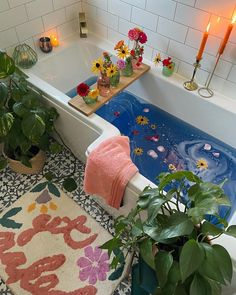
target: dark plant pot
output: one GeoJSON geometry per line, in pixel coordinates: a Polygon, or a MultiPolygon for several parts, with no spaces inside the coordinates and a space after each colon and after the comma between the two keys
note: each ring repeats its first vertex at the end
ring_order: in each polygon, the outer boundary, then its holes
{"type": "Polygon", "coordinates": [[[132,279],[131,294],[134,295],[146,295],[153,294],[153,293],[156,289],[158,285],[158,281],[157,280],[155,271],[140,257],[138,263],[133,266],[132,269],[132,279]]]}
{"type": "Polygon", "coordinates": [[[40,150],[39,150],[37,154],[32,158],[31,157],[30,162],[32,166],[32,168],[26,166],[21,163],[21,162],[14,159],[9,158],[6,151],[4,152],[4,156],[7,158],[8,162],[8,166],[15,172],[21,174],[37,174],[41,172],[45,164],[46,157],[46,153],[44,151],[40,150]]]}

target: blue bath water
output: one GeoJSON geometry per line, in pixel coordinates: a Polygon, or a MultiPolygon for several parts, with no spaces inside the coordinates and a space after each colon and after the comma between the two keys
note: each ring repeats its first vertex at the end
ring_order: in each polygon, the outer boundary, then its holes
{"type": "MultiPolygon", "coordinates": [[[[108,103],[95,112],[118,128],[122,134],[130,137],[131,157],[133,161],[139,169],[140,173],[156,184],[156,178],[160,172],[169,172],[179,170],[190,170],[200,177],[205,181],[216,183],[218,184],[227,178],[229,180],[224,184],[224,189],[226,193],[230,198],[233,205],[232,215],[236,208],[236,150],[213,137],[158,108],[144,101],[131,93],[124,91],[117,95],[108,103]]],[[[222,207],[221,212],[221,216],[225,215],[226,209],[222,207]]],[[[75,90],[67,94],[71,97],[75,96],[75,90]]]]}

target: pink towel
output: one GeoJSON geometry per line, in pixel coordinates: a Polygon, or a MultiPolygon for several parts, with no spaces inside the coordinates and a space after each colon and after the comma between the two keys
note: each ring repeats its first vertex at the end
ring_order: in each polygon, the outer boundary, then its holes
{"type": "Polygon", "coordinates": [[[107,204],[115,208],[119,208],[124,194],[125,188],[130,179],[135,175],[138,170],[130,158],[130,153],[129,138],[125,136],[115,136],[104,141],[89,154],[85,170],[84,187],[85,192],[89,194],[96,194],[102,196],[105,200],[107,204]]]}

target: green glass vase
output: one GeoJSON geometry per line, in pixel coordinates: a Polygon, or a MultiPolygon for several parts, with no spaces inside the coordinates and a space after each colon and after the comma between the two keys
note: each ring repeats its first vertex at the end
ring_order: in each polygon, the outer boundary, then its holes
{"type": "Polygon", "coordinates": [[[131,58],[127,58],[126,60],[126,64],[125,69],[122,70],[122,75],[126,77],[132,76],[133,74],[133,69],[132,62],[131,58]]]}
{"type": "Polygon", "coordinates": [[[171,76],[174,72],[175,66],[175,64],[176,63],[172,62],[167,66],[163,66],[162,73],[163,75],[167,77],[171,76]]]}
{"type": "Polygon", "coordinates": [[[37,59],[37,54],[29,45],[25,44],[21,44],[17,46],[16,46],[13,53],[13,59],[16,65],[22,68],[27,69],[31,68],[37,62],[38,58],[37,59]]]}
{"type": "Polygon", "coordinates": [[[83,97],[84,102],[89,105],[96,103],[98,99],[98,97],[95,98],[95,99],[88,96],[84,96],[86,97],[83,97]]]}
{"type": "Polygon", "coordinates": [[[110,78],[110,83],[112,87],[117,87],[118,83],[119,85],[120,79],[120,71],[119,70],[111,77],[110,78]]]}

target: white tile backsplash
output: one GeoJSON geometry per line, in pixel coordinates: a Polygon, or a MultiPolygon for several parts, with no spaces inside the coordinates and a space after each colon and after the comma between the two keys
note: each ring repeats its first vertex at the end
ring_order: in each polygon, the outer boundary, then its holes
{"type": "MultiPolygon", "coordinates": [[[[161,52],[162,57],[171,56],[176,62],[176,69],[179,74],[189,79],[193,70],[193,64],[201,42],[203,33],[209,21],[211,22],[210,34],[205,49],[201,63],[201,67],[197,73],[197,79],[200,83],[204,84],[214,65],[219,47],[236,8],[236,0],[109,0],[0,0],[0,48],[13,52],[14,46],[21,42],[26,42],[37,48],[38,38],[43,35],[50,36],[51,34],[58,35],[59,41],[78,30],[78,12],[85,11],[89,32],[93,32],[103,38],[108,39],[114,43],[121,38],[128,42],[127,34],[130,29],[137,26],[141,28],[147,33],[148,41],[145,47],[145,58],[152,60],[156,52],[161,52]]],[[[236,86],[236,25],[235,25],[219,64],[212,82],[212,88],[229,96],[235,98],[236,86]]],[[[132,42],[128,43],[132,48],[132,42]]]]}
{"type": "Polygon", "coordinates": [[[147,10],[160,16],[167,17],[165,18],[173,19],[174,17],[176,6],[176,2],[175,2],[171,0],[147,0],[146,9],[147,10]]]}

